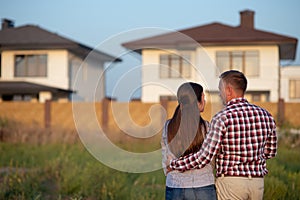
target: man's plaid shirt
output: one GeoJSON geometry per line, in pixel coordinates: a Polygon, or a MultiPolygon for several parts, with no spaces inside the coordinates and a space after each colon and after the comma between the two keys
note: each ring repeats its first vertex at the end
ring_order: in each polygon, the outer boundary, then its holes
{"type": "Polygon", "coordinates": [[[266,166],[266,160],[275,156],[277,152],[277,143],[276,126],[273,118],[269,112],[255,105],[251,104],[244,98],[236,98],[227,103],[225,108],[214,116],[210,125],[209,131],[200,151],[171,162],[170,167],[175,170],[183,171],[195,168],[201,168],[212,161],[216,155],[216,173],[217,177],[221,176],[222,174],[232,176],[263,176],[268,173],[266,166]]]}

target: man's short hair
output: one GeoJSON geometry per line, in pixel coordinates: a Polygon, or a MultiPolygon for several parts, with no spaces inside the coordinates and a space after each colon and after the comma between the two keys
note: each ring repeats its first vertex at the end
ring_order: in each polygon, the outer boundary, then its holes
{"type": "Polygon", "coordinates": [[[241,90],[244,93],[246,91],[247,87],[247,80],[243,73],[239,71],[235,70],[230,70],[222,73],[219,78],[223,80],[226,84],[230,84],[233,88],[237,90],[241,90]]]}

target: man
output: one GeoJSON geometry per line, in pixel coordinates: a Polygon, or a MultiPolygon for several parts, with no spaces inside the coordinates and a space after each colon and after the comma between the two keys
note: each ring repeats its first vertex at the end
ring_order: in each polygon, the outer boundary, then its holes
{"type": "Polygon", "coordinates": [[[195,168],[201,168],[212,161],[215,156],[216,160],[216,183],[218,198],[219,200],[226,199],[252,199],[254,200],[263,199],[264,185],[264,177],[268,172],[266,168],[266,160],[275,156],[277,152],[277,138],[275,121],[269,112],[255,105],[249,103],[244,97],[247,86],[247,80],[243,73],[233,70],[223,72],[220,76],[219,88],[222,101],[227,106],[214,116],[210,125],[209,131],[201,149],[197,152],[176,160],[172,160],[169,167],[173,170],[184,171],[195,168]]]}

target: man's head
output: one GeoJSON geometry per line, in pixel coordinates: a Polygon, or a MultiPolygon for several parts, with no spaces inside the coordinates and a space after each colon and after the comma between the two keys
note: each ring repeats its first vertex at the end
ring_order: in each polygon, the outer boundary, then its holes
{"type": "Polygon", "coordinates": [[[220,95],[224,105],[225,104],[234,98],[243,97],[247,87],[247,80],[243,73],[240,72],[235,70],[230,70],[222,73],[219,78],[220,78],[219,86],[220,94],[220,95]]]}

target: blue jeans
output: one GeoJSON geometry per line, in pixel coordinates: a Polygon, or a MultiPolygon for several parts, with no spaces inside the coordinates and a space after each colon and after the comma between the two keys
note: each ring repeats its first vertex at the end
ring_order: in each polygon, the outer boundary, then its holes
{"type": "Polygon", "coordinates": [[[166,187],[166,194],[165,199],[168,200],[215,200],[217,199],[215,185],[211,185],[207,186],[194,188],[174,188],[166,187]]]}

